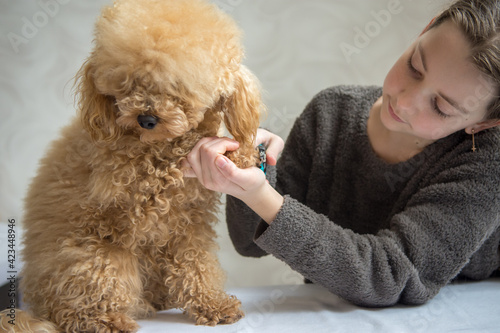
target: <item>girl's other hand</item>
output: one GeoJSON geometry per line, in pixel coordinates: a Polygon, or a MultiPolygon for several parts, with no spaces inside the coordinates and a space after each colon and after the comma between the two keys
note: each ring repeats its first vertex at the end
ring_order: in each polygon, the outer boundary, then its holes
{"type": "Polygon", "coordinates": [[[258,129],[256,137],[256,144],[258,145],[263,144],[266,148],[266,163],[270,165],[276,165],[278,157],[284,147],[284,140],[279,136],[268,131],[264,129],[258,129]]]}

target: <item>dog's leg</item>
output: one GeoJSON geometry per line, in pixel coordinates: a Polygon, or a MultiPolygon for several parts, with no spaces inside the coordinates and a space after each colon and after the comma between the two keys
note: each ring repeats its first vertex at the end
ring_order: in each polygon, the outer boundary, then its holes
{"type": "Polygon", "coordinates": [[[44,276],[43,280],[29,277],[26,286],[26,296],[28,303],[33,304],[33,311],[39,316],[54,322],[61,329],[66,332],[136,332],[140,326],[132,319],[149,309],[139,298],[142,290],[141,282],[138,271],[137,259],[129,252],[116,247],[99,244],[83,246],[71,246],[67,240],[56,258],[59,263],[57,271],[49,272],[51,276],[44,276]]]}
{"type": "Polygon", "coordinates": [[[180,308],[196,320],[196,324],[213,326],[219,324],[230,324],[236,322],[244,315],[240,308],[241,304],[237,298],[226,294],[223,288],[225,277],[214,251],[217,246],[213,239],[214,232],[208,224],[194,224],[187,228],[184,236],[178,236],[161,252],[167,254],[167,258],[163,257],[156,262],[163,262],[161,270],[165,272],[166,276],[164,283],[166,295],[161,296],[164,301],[164,308],[180,308]]]}
{"type": "Polygon", "coordinates": [[[172,268],[167,283],[170,287],[169,307],[177,307],[182,309],[191,317],[195,319],[197,325],[204,325],[213,326],[219,324],[230,324],[235,322],[242,318],[244,314],[240,309],[241,303],[236,297],[226,294],[221,283],[224,279],[223,273],[215,254],[203,251],[189,250],[184,253],[184,258],[176,263],[172,268]]]}

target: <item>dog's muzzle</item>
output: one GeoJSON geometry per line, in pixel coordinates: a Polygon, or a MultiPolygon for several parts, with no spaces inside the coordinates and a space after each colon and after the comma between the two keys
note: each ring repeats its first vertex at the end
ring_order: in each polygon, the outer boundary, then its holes
{"type": "Polygon", "coordinates": [[[154,129],[157,124],[158,121],[156,117],[149,115],[139,115],[137,119],[137,120],[139,124],[142,128],[150,130],[154,129]]]}

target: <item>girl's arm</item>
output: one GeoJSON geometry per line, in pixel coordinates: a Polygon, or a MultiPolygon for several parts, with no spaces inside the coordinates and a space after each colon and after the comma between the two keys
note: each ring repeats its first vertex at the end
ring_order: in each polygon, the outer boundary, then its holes
{"type": "MultiPolygon", "coordinates": [[[[362,306],[389,306],[397,303],[412,304],[421,304],[433,298],[443,286],[459,274],[489,237],[496,237],[498,248],[499,218],[498,213],[499,201],[498,178],[493,185],[489,176],[466,172],[467,168],[458,166],[438,175],[433,183],[429,184],[413,195],[406,208],[391,219],[389,229],[382,230],[375,234],[359,234],[340,227],[326,216],[315,212],[305,205],[286,195],[280,211],[270,226],[260,225],[256,237],[259,247],[286,263],[305,277],[347,300],[362,306]]],[[[483,268],[483,278],[492,273],[498,266],[498,254],[491,252],[484,255],[490,258],[483,268]]],[[[500,165],[497,161],[489,165],[498,169],[500,165]]]]}

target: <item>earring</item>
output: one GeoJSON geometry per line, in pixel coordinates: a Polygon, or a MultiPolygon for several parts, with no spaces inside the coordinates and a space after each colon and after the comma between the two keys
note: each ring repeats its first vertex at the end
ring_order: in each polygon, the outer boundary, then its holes
{"type": "Polygon", "coordinates": [[[474,130],[470,131],[472,132],[472,149],[470,149],[474,152],[475,152],[477,148],[475,146],[475,138],[474,136],[475,132],[474,130]]]}

